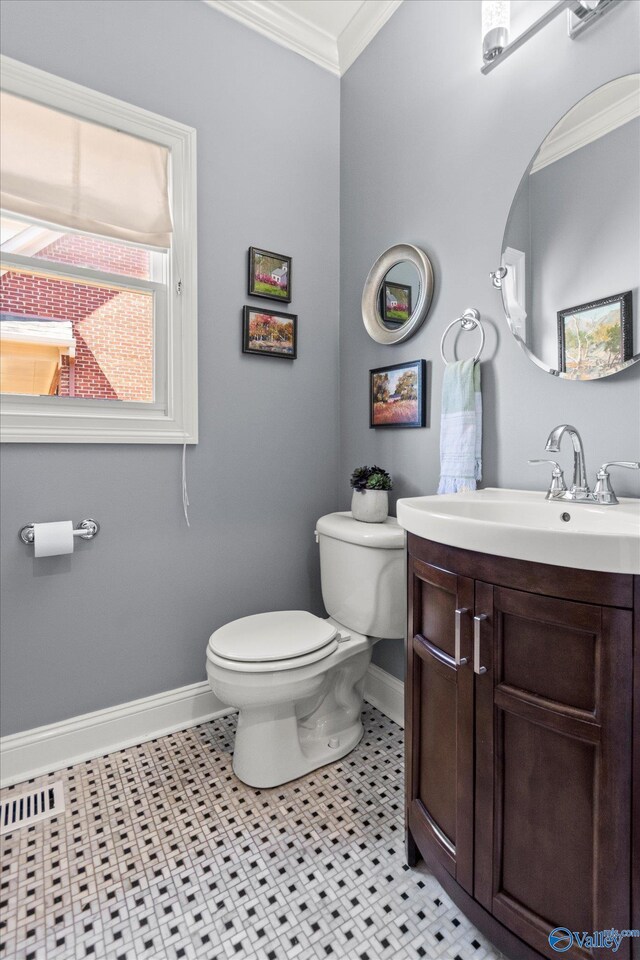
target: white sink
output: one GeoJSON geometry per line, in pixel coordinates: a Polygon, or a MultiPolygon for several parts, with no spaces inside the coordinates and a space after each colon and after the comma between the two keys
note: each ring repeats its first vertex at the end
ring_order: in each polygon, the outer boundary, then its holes
{"type": "Polygon", "coordinates": [[[430,540],[469,550],[562,566],[617,573],[640,574],[640,499],[621,498],[619,504],[610,506],[547,501],[542,492],[490,488],[470,493],[449,494],[401,499],[397,501],[397,518],[400,525],[409,532],[430,540]]]}

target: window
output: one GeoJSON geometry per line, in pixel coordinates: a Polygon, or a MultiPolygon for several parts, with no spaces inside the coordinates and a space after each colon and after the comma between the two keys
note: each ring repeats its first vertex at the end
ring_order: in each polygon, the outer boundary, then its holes
{"type": "Polygon", "coordinates": [[[195,220],[195,130],[2,57],[3,185],[0,248],[0,387],[3,441],[95,442],[197,442],[195,220]]]}
{"type": "Polygon", "coordinates": [[[56,232],[40,226],[3,217],[0,222],[5,239],[0,248],[0,387],[3,394],[67,397],[153,403],[156,392],[154,381],[154,354],[158,348],[154,334],[155,322],[162,332],[166,324],[166,252],[155,252],[77,233],[56,232]],[[151,281],[152,274],[159,278],[157,283],[151,281]]]}

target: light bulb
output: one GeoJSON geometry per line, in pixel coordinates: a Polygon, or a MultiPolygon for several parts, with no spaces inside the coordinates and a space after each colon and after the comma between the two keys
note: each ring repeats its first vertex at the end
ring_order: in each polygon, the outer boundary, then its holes
{"type": "Polygon", "coordinates": [[[483,60],[490,61],[500,54],[509,41],[510,11],[510,5],[509,0],[483,0],[482,5],[483,60]]]}
{"type": "Polygon", "coordinates": [[[579,19],[583,19],[591,15],[596,11],[600,4],[600,0],[579,0],[572,6],[571,10],[579,19]]]}

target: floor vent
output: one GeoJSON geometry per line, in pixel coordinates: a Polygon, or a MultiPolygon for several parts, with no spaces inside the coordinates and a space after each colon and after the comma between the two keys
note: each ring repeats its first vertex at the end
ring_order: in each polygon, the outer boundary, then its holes
{"type": "Polygon", "coordinates": [[[14,796],[2,802],[0,818],[0,835],[31,825],[39,821],[53,817],[64,811],[64,795],[63,782],[59,781],[50,785],[35,789],[25,794],[14,796]]]}

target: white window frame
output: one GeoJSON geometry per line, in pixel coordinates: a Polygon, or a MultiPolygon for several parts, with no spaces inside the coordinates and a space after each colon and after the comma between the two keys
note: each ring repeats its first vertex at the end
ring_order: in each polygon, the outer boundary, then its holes
{"type": "MultiPolygon", "coordinates": [[[[197,314],[196,133],[195,129],[3,56],[0,60],[3,90],[165,146],[170,150],[169,178],[173,226],[172,246],[167,258],[167,286],[153,284],[156,301],[154,347],[154,403],[68,398],[31,397],[3,394],[0,401],[0,440],[4,442],[155,443],[198,443],[197,408],[197,314]],[[160,302],[166,299],[166,311],[160,302]]],[[[90,274],[129,289],[137,285],[133,279],[74,267],[76,277],[90,274]]],[[[24,260],[34,269],[60,276],[66,269],[60,264],[12,255],[11,261],[24,260]]]]}

